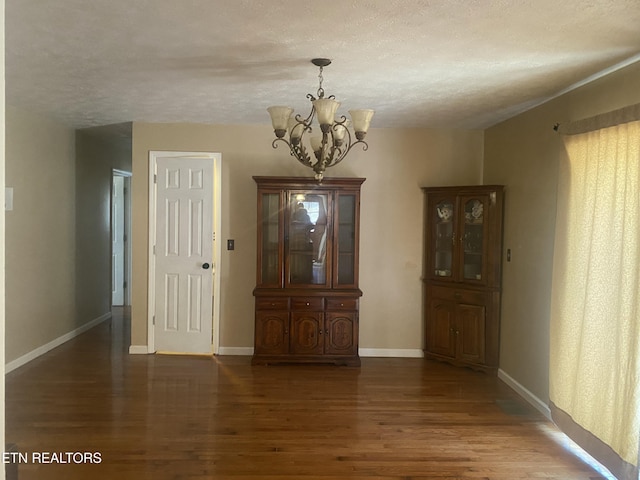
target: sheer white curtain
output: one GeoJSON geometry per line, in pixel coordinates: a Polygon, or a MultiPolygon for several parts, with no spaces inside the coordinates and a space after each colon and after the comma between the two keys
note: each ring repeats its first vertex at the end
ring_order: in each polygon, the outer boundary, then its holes
{"type": "Polygon", "coordinates": [[[550,355],[550,400],[553,419],[562,429],[621,480],[638,480],[638,468],[640,419],[640,121],[635,121],[564,137],[568,160],[562,165],[560,174],[552,291],[550,355]]]}

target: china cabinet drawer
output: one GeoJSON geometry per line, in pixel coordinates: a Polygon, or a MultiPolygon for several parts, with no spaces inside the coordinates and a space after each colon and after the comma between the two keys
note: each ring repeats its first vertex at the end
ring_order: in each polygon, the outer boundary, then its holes
{"type": "Polygon", "coordinates": [[[256,310],[289,310],[289,297],[256,297],[256,310]]]}
{"type": "Polygon", "coordinates": [[[313,310],[315,311],[324,309],[323,298],[319,297],[291,297],[291,310],[313,310]]]}
{"type": "Polygon", "coordinates": [[[354,298],[326,298],[326,310],[334,310],[353,311],[358,309],[358,300],[354,298]]]}
{"type": "Polygon", "coordinates": [[[431,297],[451,301],[458,303],[481,304],[486,301],[486,293],[482,291],[465,290],[461,289],[442,287],[431,287],[431,297]]]}

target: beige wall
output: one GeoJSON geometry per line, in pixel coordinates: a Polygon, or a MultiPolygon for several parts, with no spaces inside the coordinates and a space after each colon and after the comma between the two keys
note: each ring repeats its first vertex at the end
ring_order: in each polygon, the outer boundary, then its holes
{"type": "Polygon", "coordinates": [[[111,302],[111,218],[110,209],[112,174],[112,168],[131,172],[131,124],[124,124],[78,130],[76,136],[76,256],[75,261],[76,283],[76,314],[79,322],[84,323],[98,318],[110,312],[111,302]]]}
{"type": "Polygon", "coordinates": [[[583,118],[640,102],[640,62],[609,75],[491,128],[485,132],[485,155],[484,182],[506,184],[504,249],[512,249],[512,261],[504,264],[501,334],[501,369],[544,402],[548,402],[549,312],[550,308],[551,278],[555,223],[557,173],[559,162],[566,158],[562,138],[551,129],[555,123],[583,118]]]}
{"type": "Polygon", "coordinates": [[[75,188],[74,131],[51,120],[7,106],[6,113],[6,185],[14,188],[14,210],[6,212],[6,339],[6,362],[11,361],[67,333],[75,327],[75,292],[74,269],[75,243],[75,188]]]}
{"type": "MultiPolygon", "coordinates": [[[[343,163],[329,170],[327,176],[354,176],[367,178],[362,190],[361,225],[361,289],[365,292],[361,302],[360,343],[362,348],[391,349],[422,349],[422,302],[420,277],[422,272],[423,199],[420,186],[480,183],[482,173],[483,133],[479,131],[455,131],[372,129],[368,135],[369,151],[354,150],[343,163]]],[[[277,175],[310,176],[310,170],[298,164],[282,145],[276,150],[271,148],[273,133],[269,126],[228,126],[133,123],[133,258],[132,345],[147,345],[148,154],[150,150],[194,151],[220,152],[222,156],[222,240],[233,238],[236,242],[234,251],[223,250],[219,272],[221,276],[221,347],[253,347],[253,289],[255,285],[256,233],[256,189],[252,175],[277,175]]]]}

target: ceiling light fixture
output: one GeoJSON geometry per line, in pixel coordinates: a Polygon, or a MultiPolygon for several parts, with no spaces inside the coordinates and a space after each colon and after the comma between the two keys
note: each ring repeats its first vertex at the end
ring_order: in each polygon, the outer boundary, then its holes
{"type": "Polygon", "coordinates": [[[311,113],[304,119],[298,114],[294,116],[292,108],[284,106],[271,106],[267,110],[270,114],[276,138],[271,145],[277,149],[277,142],[282,141],[289,147],[291,155],[304,165],[314,169],[316,180],[322,181],[325,169],[341,162],[352,148],[358,144],[362,144],[363,150],[367,151],[368,145],[364,140],[372,118],[374,111],[369,109],[359,110],[350,110],[351,121],[344,116],[335,116],[340,104],[333,95],[326,97],[323,87],[323,68],[331,64],[331,60],[323,58],[315,58],[310,61],[319,68],[319,87],[317,91],[317,98],[307,93],[307,97],[312,103],[311,113]],[[317,114],[321,135],[311,136],[309,143],[315,158],[314,162],[303,142],[306,133],[312,133],[312,123],[317,114]],[[354,142],[350,129],[351,124],[355,135],[354,142]]]}

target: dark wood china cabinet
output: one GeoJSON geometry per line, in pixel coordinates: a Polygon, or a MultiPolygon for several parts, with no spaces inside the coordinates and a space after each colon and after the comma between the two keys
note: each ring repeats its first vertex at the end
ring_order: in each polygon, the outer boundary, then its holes
{"type": "Polygon", "coordinates": [[[504,187],[497,185],[482,186],[425,188],[425,260],[423,281],[425,286],[425,356],[494,373],[498,368],[501,284],[502,230],[504,187]]]}
{"type": "Polygon", "coordinates": [[[309,178],[285,177],[254,177],[258,188],[257,203],[258,216],[257,229],[257,283],[254,290],[255,302],[255,335],[253,364],[285,363],[330,363],[354,366],[359,366],[358,345],[359,299],[362,294],[358,282],[359,216],[361,178],[325,178],[321,183],[309,178]]]}

